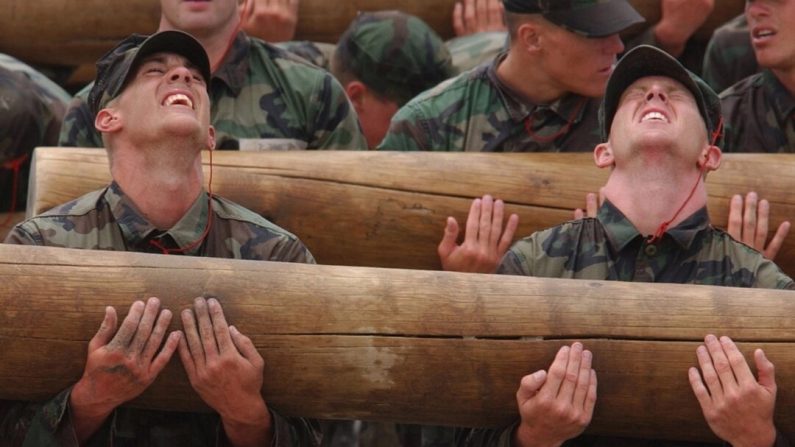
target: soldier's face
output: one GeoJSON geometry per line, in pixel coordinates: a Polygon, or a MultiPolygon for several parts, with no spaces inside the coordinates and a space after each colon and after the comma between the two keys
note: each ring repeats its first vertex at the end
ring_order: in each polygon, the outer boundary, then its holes
{"type": "Polygon", "coordinates": [[[184,57],[169,53],[157,53],[145,59],[138,68],[134,76],[117,99],[115,107],[121,115],[125,130],[134,138],[141,134],[143,139],[156,138],[189,137],[193,140],[191,144],[193,150],[206,149],[213,145],[210,124],[210,104],[205,82],[199,70],[192,66],[184,57]]]}
{"type": "Polygon", "coordinates": [[[557,84],[557,88],[564,92],[571,92],[589,97],[601,97],[604,93],[608,79],[619,54],[624,50],[624,46],[619,36],[615,35],[599,38],[587,38],[551,24],[545,28],[541,37],[543,56],[540,68],[544,70],[553,84],[557,84]]]}
{"type": "Polygon", "coordinates": [[[746,5],[746,13],[752,44],[754,48],[757,60],[760,65],[767,68],[783,70],[795,70],[795,0],[747,0],[746,5]]]}
{"type": "Polygon", "coordinates": [[[170,29],[185,31],[197,37],[202,37],[229,30],[233,30],[239,22],[238,0],[160,0],[161,8],[161,30],[170,29]]]}
{"type": "Polygon", "coordinates": [[[613,149],[616,167],[638,155],[642,155],[645,160],[650,160],[655,163],[675,163],[691,167],[695,166],[703,150],[707,145],[707,131],[694,97],[684,85],[670,78],[658,76],[640,78],[629,86],[623,93],[611,127],[610,136],[610,144],[613,149]]]}

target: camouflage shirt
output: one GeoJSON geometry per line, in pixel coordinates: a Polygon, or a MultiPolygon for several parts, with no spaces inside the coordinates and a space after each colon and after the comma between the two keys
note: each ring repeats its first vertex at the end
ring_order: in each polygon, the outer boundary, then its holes
{"type": "Polygon", "coordinates": [[[509,37],[507,32],[501,31],[495,31],[491,32],[481,32],[454,38],[445,43],[451,55],[453,67],[459,72],[470,70],[482,64],[487,63],[493,60],[503,51],[507,51],[509,37]]]}
{"type": "Polygon", "coordinates": [[[8,55],[0,54],[0,212],[11,212],[12,192],[16,186],[16,203],[15,210],[24,210],[26,202],[30,155],[35,147],[56,144],[60,127],[70,96],[57,85],[31,67],[8,55]],[[16,163],[21,163],[18,168],[14,167],[16,163]]]}
{"type": "MultiPolygon", "coordinates": [[[[694,284],[719,286],[795,289],[795,283],[772,262],[766,259],[757,251],[733,239],[727,233],[711,227],[706,208],[702,208],[675,227],[668,230],[659,242],[652,245],[612,203],[605,201],[598,211],[597,217],[573,221],[536,233],[516,243],[502,260],[497,273],[556,278],[694,284]]],[[[689,442],[633,440],[620,438],[584,435],[567,442],[563,446],[656,446],[660,447],[685,446],[690,447],[724,445],[720,443],[693,443],[689,442]]],[[[459,445],[510,447],[516,424],[502,430],[486,429],[468,430],[465,440],[459,445]]],[[[779,433],[774,447],[783,447],[789,445],[786,439],[779,433]]]]}
{"type": "MultiPolygon", "coordinates": [[[[236,38],[221,66],[213,75],[210,86],[212,124],[216,130],[216,147],[220,149],[366,149],[367,145],[359,125],[357,116],[339,83],[328,73],[287,52],[241,32],[236,38]]],[[[78,92],[70,104],[60,136],[59,146],[103,147],[101,137],[94,127],[94,119],[86,102],[91,85],[78,92]]]]}
{"type": "Polygon", "coordinates": [[[402,107],[393,118],[388,133],[378,148],[385,150],[429,150],[452,151],[515,152],[558,152],[591,151],[600,140],[597,114],[600,100],[569,94],[551,104],[539,105],[530,103],[499,80],[496,71],[505,54],[501,54],[490,64],[478,67],[423,93],[402,107]]]}
{"type": "Polygon", "coordinates": [[[747,21],[745,15],[741,14],[715,30],[708,44],[703,62],[702,77],[718,94],[741,80],[758,72],[759,69],[751,42],[747,21]]]}
{"type": "MultiPolygon", "coordinates": [[[[203,191],[179,222],[167,231],[160,231],[145,219],[115,182],[108,187],[91,193],[17,225],[7,237],[5,243],[119,251],[162,252],[151,241],[171,249],[188,246],[202,235],[207,221],[209,196],[203,191]]],[[[315,263],[312,255],[296,237],[254,213],[230,201],[214,196],[212,202],[212,227],[205,241],[185,254],[196,256],[310,263],[315,263]]],[[[91,446],[148,446],[163,445],[162,433],[168,433],[168,445],[218,446],[220,418],[216,415],[146,411],[121,407],[117,409],[100,430],[92,438],[91,446]]],[[[42,405],[0,404],[0,428],[0,445],[28,445],[38,447],[48,445],[77,446],[68,409],[70,388],[42,405]]],[[[275,445],[318,445],[319,441],[315,423],[299,418],[289,419],[273,414],[275,445]]]]}
{"type": "Polygon", "coordinates": [[[784,152],[788,153],[795,152],[795,100],[790,92],[785,88],[771,71],[765,70],[739,82],[720,94],[721,106],[726,125],[726,133],[723,152],[766,152],[771,153],[784,152]]]}
{"type": "Polygon", "coordinates": [[[612,203],[606,200],[596,217],[573,221],[536,233],[516,243],[503,258],[498,273],[541,277],[712,285],[717,286],[795,289],[795,283],[772,262],[766,259],[757,251],[733,239],[726,233],[710,226],[706,208],[702,208],[675,227],[668,230],[660,241],[650,244],[612,203]]]}

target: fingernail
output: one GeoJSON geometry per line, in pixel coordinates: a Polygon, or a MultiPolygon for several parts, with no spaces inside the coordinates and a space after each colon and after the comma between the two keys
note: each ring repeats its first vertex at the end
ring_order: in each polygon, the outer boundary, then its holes
{"type": "Polygon", "coordinates": [[[710,334],[705,337],[705,341],[708,343],[714,342],[717,341],[716,335],[710,334]]]}
{"type": "Polygon", "coordinates": [[[235,326],[234,325],[230,325],[229,328],[230,332],[237,334],[239,332],[235,326]]]}
{"type": "Polygon", "coordinates": [[[587,360],[591,360],[592,356],[592,354],[590,351],[586,350],[585,350],[582,355],[583,355],[583,359],[587,360]]]}

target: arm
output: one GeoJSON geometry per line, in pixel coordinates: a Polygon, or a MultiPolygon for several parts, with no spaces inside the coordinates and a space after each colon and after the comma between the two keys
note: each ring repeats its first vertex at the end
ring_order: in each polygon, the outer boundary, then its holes
{"type": "Polygon", "coordinates": [[[299,0],[247,0],[247,6],[244,12],[243,28],[246,33],[272,43],[291,41],[294,37],[298,19],[299,0]]]}
{"type": "Polygon", "coordinates": [[[782,246],[784,240],[788,234],[791,226],[789,221],[782,222],[770,242],[766,246],[769,223],[770,206],[767,200],[758,201],[758,195],[754,192],[749,192],[745,199],[745,208],[743,212],[743,197],[739,194],[732,197],[730,204],[727,232],[735,239],[758,250],[768,259],[773,260],[782,246]]]}
{"type": "Polygon", "coordinates": [[[453,26],[456,36],[464,36],[482,32],[501,31],[508,31],[503,20],[504,8],[501,0],[464,0],[455,3],[453,14],[453,26]]]}
{"type": "Polygon", "coordinates": [[[443,270],[465,272],[494,273],[504,255],[510,246],[518,224],[518,215],[512,214],[509,218],[503,231],[502,227],[504,212],[504,204],[502,200],[494,201],[491,196],[487,195],[480,199],[475,199],[472,204],[468,215],[464,242],[461,245],[457,244],[459,229],[457,221],[452,217],[448,217],[443,238],[438,247],[437,251],[440,258],[443,270]]]}
{"type": "Polygon", "coordinates": [[[709,426],[718,437],[734,446],[755,446],[766,447],[773,446],[777,439],[777,433],[773,421],[773,416],[777,389],[775,381],[774,366],[767,358],[760,348],[753,353],[760,378],[756,381],[743,355],[729,337],[717,338],[713,335],[706,335],[704,345],[698,347],[697,356],[701,373],[695,368],[690,368],[689,375],[691,386],[709,426]]]}
{"type": "Polygon", "coordinates": [[[273,419],[261,393],[263,382],[264,361],[249,338],[240,333],[235,327],[227,324],[220,303],[214,299],[196,298],[193,310],[185,309],[181,315],[186,337],[180,339],[179,348],[180,357],[192,386],[203,400],[220,415],[225,436],[234,447],[270,445],[274,434],[273,419]]]}

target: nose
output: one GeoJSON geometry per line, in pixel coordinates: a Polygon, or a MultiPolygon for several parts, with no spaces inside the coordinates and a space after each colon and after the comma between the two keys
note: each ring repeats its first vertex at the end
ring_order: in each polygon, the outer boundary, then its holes
{"type": "Polygon", "coordinates": [[[619,54],[623,52],[625,47],[619,35],[617,34],[613,34],[602,38],[603,46],[605,52],[611,54],[619,54]]]}
{"type": "Polygon", "coordinates": [[[667,94],[659,86],[653,85],[646,94],[646,102],[651,102],[656,99],[663,102],[663,103],[667,103],[667,94]]]}
{"type": "Polygon", "coordinates": [[[191,83],[193,79],[192,73],[187,67],[180,65],[175,67],[170,70],[169,77],[170,81],[175,82],[181,81],[187,83],[191,83]]]}
{"type": "Polygon", "coordinates": [[[768,11],[764,1],[760,0],[748,0],[746,3],[745,13],[748,18],[758,18],[764,15],[767,15],[768,11]]]}

